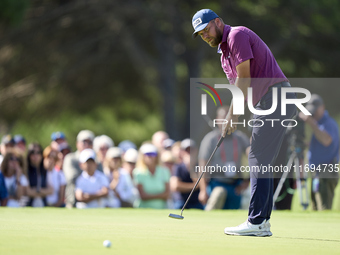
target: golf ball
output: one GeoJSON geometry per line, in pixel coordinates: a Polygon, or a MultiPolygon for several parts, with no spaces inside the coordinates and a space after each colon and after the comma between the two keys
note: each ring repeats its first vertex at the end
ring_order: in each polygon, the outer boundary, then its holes
{"type": "Polygon", "coordinates": [[[103,242],[103,246],[108,248],[111,247],[111,242],[108,240],[106,240],[103,242]]]}

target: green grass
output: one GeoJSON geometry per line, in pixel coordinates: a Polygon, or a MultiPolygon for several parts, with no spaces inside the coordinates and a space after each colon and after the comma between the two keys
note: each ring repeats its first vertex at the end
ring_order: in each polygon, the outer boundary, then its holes
{"type": "Polygon", "coordinates": [[[25,208],[19,209],[1,208],[0,213],[0,255],[15,254],[115,254],[233,254],[328,254],[339,254],[340,246],[340,213],[335,211],[312,212],[308,211],[302,212],[274,211],[271,218],[273,236],[264,238],[256,237],[247,237],[227,236],[223,233],[224,227],[237,225],[243,222],[247,215],[247,211],[221,211],[207,212],[187,209],[184,213],[185,220],[175,220],[168,217],[169,212],[178,213],[178,211],[164,210],[118,209],[99,209],[85,210],[53,209],[47,208],[43,209],[25,208]],[[112,242],[112,248],[106,248],[101,244],[107,239],[112,242]]]}

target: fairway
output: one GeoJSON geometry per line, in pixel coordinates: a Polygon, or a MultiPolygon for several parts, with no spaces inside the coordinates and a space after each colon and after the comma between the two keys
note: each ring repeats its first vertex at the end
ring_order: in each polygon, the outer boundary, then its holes
{"type": "Polygon", "coordinates": [[[24,208],[20,209],[0,208],[0,254],[98,254],[253,254],[339,254],[340,248],[340,214],[336,212],[282,212],[274,211],[272,215],[272,237],[249,237],[227,236],[223,233],[224,227],[238,225],[246,219],[247,211],[219,211],[209,212],[190,210],[184,212],[184,220],[175,220],[168,217],[169,212],[178,213],[178,211],[164,210],[120,209],[101,209],[83,210],[53,209],[49,208],[41,209],[24,208]],[[106,248],[101,244],[107,239],[112,242],[111,248],[106,248]]]}

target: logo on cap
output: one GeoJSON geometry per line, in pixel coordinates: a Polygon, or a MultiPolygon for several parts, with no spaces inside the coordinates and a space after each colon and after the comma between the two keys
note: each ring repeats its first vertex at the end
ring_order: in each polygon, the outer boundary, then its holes
{"type": "Polygon", "coordinates": [[[194,30],[195,29],[196,29],[197,26],[202,23],[202,22],[201,18],[197,18],[193,23],[194,30]]]}

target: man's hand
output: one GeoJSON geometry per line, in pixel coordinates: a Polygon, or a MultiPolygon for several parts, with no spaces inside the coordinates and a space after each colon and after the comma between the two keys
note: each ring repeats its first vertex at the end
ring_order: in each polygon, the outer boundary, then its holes
{"type": "Polygon", "coordinates": [[[223,124],[222,131],[222,136],[225,137],[227,133],[229,136],[232,133],[237,129],[237,125],[234,123],[238,122],[238,116],[232,115],[230,111],[229,112],[225,120],[226,120],[226,124],[223,124]]]}
{"type": "Polygon", "coordinates": [[[301,119],[305,122],[311,126],[314,124],[316,124],[316,121],[312,116],[308,115],[303,114],[305,113],[299,112],[299,115],[300,119],[301,119]]]}
{"type": "Polygon", "coordinates": [[[201,190],[199,193],[199,194],[198,198],[202,205],[205,205],[206,204],[209,197],[206,191],[205,190],[201,190]]]}

